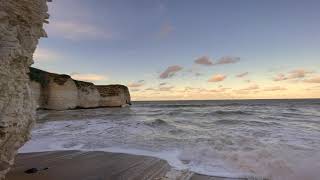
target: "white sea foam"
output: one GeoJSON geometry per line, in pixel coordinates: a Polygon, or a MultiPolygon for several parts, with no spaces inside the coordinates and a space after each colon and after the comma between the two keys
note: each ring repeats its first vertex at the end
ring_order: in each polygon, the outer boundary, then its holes
{"type": "Polygon", "coordinates": [[[115,109],[83,110],[55,112],[45,117],[37,124],[32,133],[32,139],[18,152],[33,152],[63,150],[101,151],[124,153],[157,157],[168,161],[169,164],[177,169],[186,169],[203,174],[230,177],[237,177],[250,176],[265,177],[275,180],[318,180],[320,176],[319,167],[320,169],[320,132],[319,119],[320,121],[319,105],[312,106],[308,105],[308,111],[304,111],[305,106],[296,103],[287,105],[276,103],[262,106],[258,105],[221,104],[216,106],[209,104],[196,105],[189,102],[183,106],[175,105],[164,106],[159,107],[155,104],[144,104],[121,110],[115,109]],[[294,114],[290,114],[288,106],[295,109],[294,114]],[[81,119],[73,118],[75,114],[81,114],[81,119]]]}

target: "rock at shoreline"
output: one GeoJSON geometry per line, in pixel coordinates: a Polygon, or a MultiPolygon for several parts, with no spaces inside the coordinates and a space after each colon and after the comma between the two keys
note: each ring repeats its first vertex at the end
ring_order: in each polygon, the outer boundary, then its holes
{"type": "Polygon", "coordinates": [[[47,22],[48,15],[47,0],[0,0],[0,148],[0,179],[4,179],[4,175],[10,170],[10,166],[13,164],[17,149],[21,147],[29,138],[29,134],[35,119],[35,106],[32,100],[28,75],[29,67],[33,62],[32,57],[38,43],[39,38],[47,36],[43,28],[43,23],[47,22]]]}
{"type": "Polygon", "coordinates": [[[86,108],[99,107],[100,95],[97,89],[93,83],[86,82],[82,81],[75,81],[75,83],[78,89],[78,107],[82,108],[86,108]]]}
{"type": "Polygon", "coordinates": [[[38,108],[45,109],[58,110],[62,110],[80,108],[112,107],[119,107],[131,104],[130,94],[128,88],[122,85],[111,85],[97,86],[92,83],[83,81],[73,80],[70,76],[66,75],[61,75],[44,71],[34,68],[30,68],[31,90],[33,98],[36,103],[38,108]]]}
{"type": "Polygon", "coordinates": [[[99,85],[101,86],[96,86],[100,94],[100,103],[99,103],[101,107],[120,107],[126,105],[131,105],[131,100],[129,91],[128,87],[127,87],[123,85],[99,85]]]}

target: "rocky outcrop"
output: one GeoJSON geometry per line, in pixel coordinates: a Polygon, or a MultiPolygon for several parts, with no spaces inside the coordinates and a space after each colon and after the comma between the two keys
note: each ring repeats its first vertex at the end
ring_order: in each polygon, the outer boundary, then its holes
{"type": "Polygon", "coordinates": [[[48,19],[46,0],[0,0],[0,179],[4,179],[4,175],[9,171],[10,167],[13,163],[18,148],[20,147],[28,140],[30,131],[34,121],[35,106],[32,100],[28,76],[29,67],[33,62],[32,57],[38,43],[39,38],[47,36],[43,28],[43,23],[48,19]]]}
{"type": "Polygon", "coordinates": [[[88,108],[99,107],[100,95],[97,89],[93,83],[86,82],[80,81],[75,81],[76,85],[78,89],[78,107],[81,108],[88,108]]]}
{"type": "Polygon", "coordinates": [[[101,96],[99,105],[103,107],[120,107],[124,105],[129,105],[131,104],[131,100],[129,91],[128,87],[127,87],[123,85],[99,85],[101,86],[96,86],[101,96]]]}
{"type": "Polygon", "coordinates": [[[34,100],[38,106],[38,108],[51,109],[59,110],[70,109],[76,108],[78,104],[78,89],[74,81],[70,76],[66,75],[62,75],[51,73],[34,68],[30,68],[30,72],[29,75],[31,80],[31,84],[32,92],[34,100]]]}
{"type": "Polygon", "coordinates": [[[62,75],[51,73],[34,68],[30,68],[30,73],[29,73],[31,81],[32,94],[35,102],[38,108],[56,110],[62,110],[78,108],[94,108],[103,106],[104,107],[118,107],[126,105],[131,103],[129,91],[127,87],[122,85],[118,85],[96,86],[92,83],[88,82],[73,80],[70,76],[66,75],[62,75]]]}

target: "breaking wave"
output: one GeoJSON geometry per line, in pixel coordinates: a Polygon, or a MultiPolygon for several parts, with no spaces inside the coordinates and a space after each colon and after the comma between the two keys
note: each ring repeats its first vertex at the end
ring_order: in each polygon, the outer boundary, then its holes
{"type": "Polygon", "coordinates": [[[118,152],[158,157],[167,160],[169,164],[178,169],[187,169],[202,174],[225,177],[249,177],[264,178],[272,180],[318,180],[320,176],[319,170],[320,166],[320,106],[306,100],[302,102],[288,101],[267,101],[251,102],[246,105],[246,101],[233,103],[230,107],[230,101],[226,102],[225,107],[221,101],[187,102],[179,102],[168,106],[169,102],[165,102],[163,106],[153,102],[143,103],[124,109],[111,109],[105,108],[68,111],[44,111],[39,114],[40,120],[33,130],[31,141],[21,148],[19,152],[33,152],[59,150],[73,150],[118,152]],[[263,106],[252,106],[252,104],[266,104],[263,106]]]}

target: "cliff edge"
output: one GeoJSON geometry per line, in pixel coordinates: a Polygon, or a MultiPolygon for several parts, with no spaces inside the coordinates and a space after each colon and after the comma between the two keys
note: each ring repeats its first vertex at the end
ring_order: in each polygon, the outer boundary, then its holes
{"type": "Polygon", "coordinates": [[[36,107],[41,109],[62,110],[80,108],[114,107],[120,107],[131,104],[130,94],[128,88],[122,85],[111,85],[97,86],[90,82],[79,81],[73,79],[68,75],[61,74],[63,75],[48,72],[34,68],[30,68],[29,76],[31,81],[31,90],[33,99],[36,103],[36,107]]]}
{"type": "Polygon", "coordinates": [[[28,75],[29,67],[33,62],[32,57],[38,43],[38,40],[42,37],[47,37],[43,27],[43,23],[47,23],[48,16],[47,0],[0,0],[0,148],[0,179],[4,179],[5,174],[10,170],[10,166],[13,164],[17,149],[21,147],[29,138],[29,134],[35,119],[35,107],[32,100],[28,75]]]}

